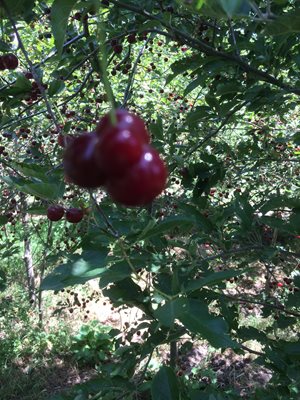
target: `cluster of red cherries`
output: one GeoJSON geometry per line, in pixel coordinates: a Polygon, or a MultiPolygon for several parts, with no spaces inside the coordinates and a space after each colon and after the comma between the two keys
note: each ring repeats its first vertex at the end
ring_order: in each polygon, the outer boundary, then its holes
{"type": "Polygon", "coordinates": [[[58,221],[62,219],[65,214],[65,216],[66,220],[71,223],[78,223],[82,220],[84,216],[84,212],[83,209],[77,208],[68,208],[66,211],[63,206],[59,205],[50,205],[47,210],[47,216],[50,221],[58,221]]]}
{"type": "Polygon", "coordinates": [[[2,56],[0,56],[0,71],[7,70],[5,69],[12,70],[13,70],[17,68],[19,64],[18,58],[13,54],[11,53],[9,53],[2,56]]]}
{"type": "Polygon", "coordinates": [[[122,108],[108,113],[101,119],[94,132],[82,134],[76,137],[68,137],[64,153],[64,169],[67,180],[81,187],[92,189],[104,186],[111,197],[115,202],[127,206],[142,206],[151,203],[165,188],[168,173],[165,165],[158,152],[149,144],[150,137],[142,118],[122,108]]]}

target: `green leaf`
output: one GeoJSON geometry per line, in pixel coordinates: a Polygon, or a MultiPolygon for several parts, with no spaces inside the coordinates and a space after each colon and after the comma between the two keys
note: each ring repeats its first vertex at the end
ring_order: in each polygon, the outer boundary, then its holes
{"type": "Polygon", "coordinates": [[[233,82],[234,83],[230,82],[229,83],[219,84],[217,87],[217,89],[216,94],[219,96],[233,93],[235,94],[241,91],[242,89],[242,88],[239,83],[233,82]]]}
{"type": "Polygon", "coordinates": [[[99,277],[107,270],[106,263],[106,259],[108,251],[106,248],[101,251],[88,251],[84,252],[80,255],[73,255],[68,263],[59,266],[42,281],[41,290],[58,290],[70,286],[78,284],[83,284],[89,280],[99,277]]]}
{"type": "Polygon", "coordinates": [[[200,279],[194,280],[190,282],[186,285],[185,290],[187,292],[192,292],[206,286],[212,286],[218,284],[223,281],[234,277],[239,276],[246,272],[248,270],[236,270],[234,271],[228,270],[226,271],[222,271],[213,273],[200,279]]]}
{"type": "Polygon", "coordinates": [[[120,281],[128,277],[131,275],[132,271],[127,262],[123,261],[118,263],[117,263],[108,268],[101,276],[99,285],[101,289],[105,288],[108,284],[120,281]]]}
{"type": "Polygon", "coordinates": [[[139,236],[140,240],[144,239],[148,239],[155,236],[161,235],[172,230],[172,229],[177,228],[183,229],[192,227],[195,222],[193,217],[189,216],[177,216],[173,217],[169,217],[167,218],[162,222],[158,224],[152,228],[146,231],[143,235],[139,236]]]}
{"type": "Polygon", "coordinates": [[[296,145],[300,145],[300,131],[296,132],[293,136],[293,138],[292,138],[294,142],[296,145]]]}
{"type": "MultiPolygon", "coordinates": [[[[9,14],[14,17],[20,16],[24,16],[26,20],[31,14],[34,6],[35,0],[5,0],[5,4],[9,11],[9,14]]],[[[5,11],[1,5],[0,8],[0,17],[3,18],[7,18],[6,12],[5,11]]]]}
{"type": "Polygon", "coordinates": [[[47,208],[46,210],[45,206],[40,206],[42,207],[32,207],[28,209],[27,208],[27,213],[31,215],[46,215],[47,213],[47,208]]]}
{"type": "Polygon", "coordinates": [[[49,96],[51,97],[55,95],[60,93],[61,92],[65,89],[65,85],[63,81],[58,79],[59,80],[52,81],[49,87],[48,92],[49,96]]]}
{"type": "Polygon", "coordinates": [[[29,93],[32,89],[32,87],[30,81],[21,74],[18,74],[18,76],[15,82],[8,88],[2,91],[1,92],[1,97],[10,96],[20,95],[22,94],[29,93]]]}
{"type": "Polygon", "coordinates": [[[145,308],[144,304],[146,300],[144,295],[139,285],[137,285],[131,278],[127,278],[123,280],[118,282],[117,282],[110,287],[103,290],[103,295],[110,298],[112,302],[118,305],[126,304],[130,306],[136,306],[142,309],[145,308]]]}
{"type": "Polygon", "coordinates": [[[205,80],[205,77],[200,75],[195,80],[188,84],[188,85],[185,89],[184,93],[184,97],[186,96],[195,89],[199,86],[204,84],[205,80]]]}
{"type": "Polygon", "coordinates": [[[173,300],[171,300],[166,302],[163,306],[159,306],[154,312],[154,316],[158,319],[163,326],[169,327],[173,327],[175,318],[176,319],[180,317],[179,316],[182,311],[183,304],[185,303],[185,299],[181,298],[173,300]]]}
{"type": "Polygon", "coordinates": [[[0,177],[0,179],[7,183],[7,184],[24,193],[34,196],[39,197],[46,200],[55,200],[62,197],[64,192],[65,186],[63,182],[42,182],[37,180],[35,181],[30,181],[25,179],[9,176],[11,177],[0,177]]]}
{"type": "Polygon", "coordinates": [[[260,222],[274,229],[278,229],[280,231],[292,234],[299,234],[300,220],[300,215],[296,214],[295,218],[290,218],[290,224],[288,221],[282,220],[282,219],[270,216],[264,216],[260,218],[260,222]]]}
{"type": "Polygon", "coordinates": [[[295,197],[293,198],[285,196],[277,196],[272,198],[267,201],[260,207],[260,211],[263,213],[279,208],[286,208],[284,207],[291,208],[295,208],[300,209],[300,198],[295,197]]]}
{"type": "Polygon", "coordinates": [[[252,226],[253,218],[254,211],[252,207],[246,199],[242,197],[238,197],[240,198],[237,198],[234,204],[235,212],[239,219],[240,219],[243,229],[246,231],[250,230],[252,226]]]}
{"type": "Polygon", "coordinates": [[[296,33],[300,32],[300,10],[296,8],[293,12],[287,13],[284,15],[278,16],[274,21],[269,24],[267,24],[266,29],[267,33],[274,35],[283,35],[292,33],[296,33]]]}
{"type": "Polygon", "coordinates": [[[198,106],[194,111],[190,112],[187,116],[186,121],[189,126],[194,126],[203,119],[208,117],[211,110],[210,111],[210,107],[206,106],[198,106]]]}
{"type": "Polygon", "coordinates": [[[150,131],[157,139],[162,140],[164,139],[163,131],[163,127],[162,118],[160,117],[158,117],[156,123],[151,123],[149,127],[150,131]]]}
{"type": "Polygon", "coordinates": [[[71,12],[73,8],[76,4],[78,0],[54,0],[51,10],[51,22],[52,30],[58,54],[58,58],[61,58],[62,52],[68,21],[71,12]]]}
{"type": "Polygon", "coordinates": [[[179,389],[177,379],[173,369],[163,365],[153,379],[151,387],[151,392],[152,400],[179,400],[179,389]]]}
{"type": "Polygon", "coordinates": [[[236,348],[238,345],[229,337],[229,328],[226,322],[223,318],[211,315],[208,311],[208,305],[199,300],[193,299],[187,299],[187,301],[183,304],[179,319],[184,325],[188,329],[192,332],[200,335],[204,339],[208,340],[211,345],[216,348],[225,348],[229,347],[236,348]]]}
{"type": "Polygon", "coordinates": [[[6,282],[7,282],[5,273],[2,271],[0,271],[0,292],[5,290],[6,288],[6,282]]]}
{"type": "Polygon", "coordinates": [[[243,0],[219,0],[220,3],[223,9],[229,17],[231,17],[237,13],[240,9],[243,3],[245,3],[245,1],[243,0]]]}
{"type": "Polygon", "coordinates": [[[8,221],[8,218],[4,215],[0,215],[0,226],[1,226],[5,225],[8,221]]]}

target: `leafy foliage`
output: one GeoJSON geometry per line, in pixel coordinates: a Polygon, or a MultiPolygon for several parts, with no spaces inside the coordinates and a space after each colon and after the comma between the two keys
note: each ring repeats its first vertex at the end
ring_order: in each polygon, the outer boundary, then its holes
{"type": "Polygon", "coordinates": [[[254,398],[295,399],[299,396],[299,338],[297,333],[300,303],[299,266],[299,173],[299,16],[296,1],[257,2],[245,0],[182,1],[44,1],[29,1],[1,2],[0,12],[2,17],[0,49],[3,53],[14,52],[21,63],[16,70],[0,70],[1,188],[1,242],[0,289],[3,293],[17,275],[24,285],[30,281],[28,273],[19,274],[27,260],[22,253],[30,238],[35,245],[34,275],[42,285],[32,289],[32,305],[43,291],[56,291],[97,279],[103,294],[115,307],[140,309],[141,318],[123,333],[109,332],[97,326],[84,326],[73,344],[78,360],[94,364],[103,360],[98,377],[59,398],[84,399],[96,396],[106,399],[144,397],[156,399],[236,399],[239,394],[184,378],[176,364],[175,343],[182,343],[184,338],[207,343],[215,349],[231,349],[238,354],[252,353],[256,363],[272,370],[272,378],[267,386],[249,394],[254,398]],[[83,131],[93,131],[100,118],[115,106],[127,108],[143,117],[151,136],[151,144],[160,151],[169,167],[169,183],[163,194],[147,207],[132,209],[115,205],[103,189],[88,191],[74,186],[64,174],[62,160],[64,142],[83,131]],[[64,219],[54,223],[47,221],[45,209],[53,202],[83,209],[85,217],[79,225],[70,225],[64,219]],[[243,313],[252,308],[268,323],[263,328],[242,325],[243,313]],[[157,369],[147,375],[155,350],[170,345],[170,360],[161,362],[157,369]],[[253,350],[248,341],[255,341],[259,350],[253,350]]]}

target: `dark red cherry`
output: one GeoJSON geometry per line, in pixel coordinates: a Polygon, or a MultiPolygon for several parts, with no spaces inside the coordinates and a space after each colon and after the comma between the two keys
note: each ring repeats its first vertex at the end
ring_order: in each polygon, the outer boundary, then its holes
{"type": "Polygon", "coordinates": [[[79,136],[69,143],[64,154],[64,168],[66,176],[76,185],[87,188],[95,188],[105,184],[106,177],[97,165],[95,149],[99,139],[94,133],[84,133],[79,136]]]}
{"type": "Polygon", "coordinates": [[[130,34],[127,38],[128,43],[132,44],[136,43],[137,39],[136,41],[136,34],[130,34]]]}
{"type": "Polygon", "coordinates": [[[117,54],[121,54],[123,50],[123,46],[121,44],[117,44],[113,46],[113,51],[117,54]]]}
{"type": "Polygon", "coordinates": [[[120,176],[124,174],[125,171],[139,160],[142,154],[144,144],[140,136],[128,129],[120,128],[117,126],[107,129],[99,139],[96,152],[97,154],[97,162],[100,169],[104,171],[104,173],[110,177],[120,176]]]}
{"type": "Polygon", "coordinates": [[[83,219],[84,213],[82,209],[74,208],[70,208],[66,210],[66,220],[71,223],[78,223],[83,219]]]}
{"type": "Polygon", "coordinates": [[[165,188],[167,177],[167,169],[164,163],[160,157],[157,151],[150,146],[145,145],[142,155],[138,162],[131,167],[126,171],[125,175],[119,178],[110,179],[107,184],[107,190],[113,200],[126,206],[140,206],[148,204],[154,200],[165,188]]]}
{"type": "Polygon", "coordinates": [[[18,58],[14,55],[14,54],[10,53],[3,56],[3,60],[2,61],[6,69],[13,70],[17,68],[19,64],[18,58]]]}
{"type": "MultiPolygon", "coordinates": [[[[124,109],[117,109],[115,112],[117,122],[116,126],[120,129],[127,130],[136,135],[136,136],[140,136],[142,141],[147,145],[150,141],[150,137],[143,120],[139,116],[128,111],[124,109]]],[[[104,130],[110,129],[114,126],[112,120],[111,113],[107,113],[100,121],[96,128],[96,134],[101,135],[106,131],[104,130]]]]}
{"type": "Polygon", "coordinates": [[[24,73],[24,75],[27,79],[31,80],[29,79],[33,79],[33,74],[29,71],[28,71],[24,73]]]}
{"type": "Polygon", "coordinates": [[[49,220],[53,221],[57,221],[61,219],[63,217],[64,213],[64,209],[62,206],[58,205],[52,205],[48,207],[47,212],[47,216],[49,220]]]}

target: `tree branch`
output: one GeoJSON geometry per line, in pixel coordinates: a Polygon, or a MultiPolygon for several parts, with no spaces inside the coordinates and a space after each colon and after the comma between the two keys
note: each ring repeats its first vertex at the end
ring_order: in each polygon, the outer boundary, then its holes
{"type": "Polygon", "coordinates": [[[229,54],[215,49],[199,39],[194,38],[188,34],[174,27],[166,21],[162,20],[157,16],[137,7],[118,0],[110,0],[111,3],[121,8],[129,10],[141,15],[149,19],[157,21],[169,31],[173,34],[174,40],[178,40],[187,45],[193,48],[201,51],[208,56],[215,56],[233,62],[246,72],[252,73],[258,77],[259,79],[282,89],[287,92],[293,93],[300,96],[300,88],[291,87],[277,79],[273,76],[250,65],[238,57],[229,54]]]}

